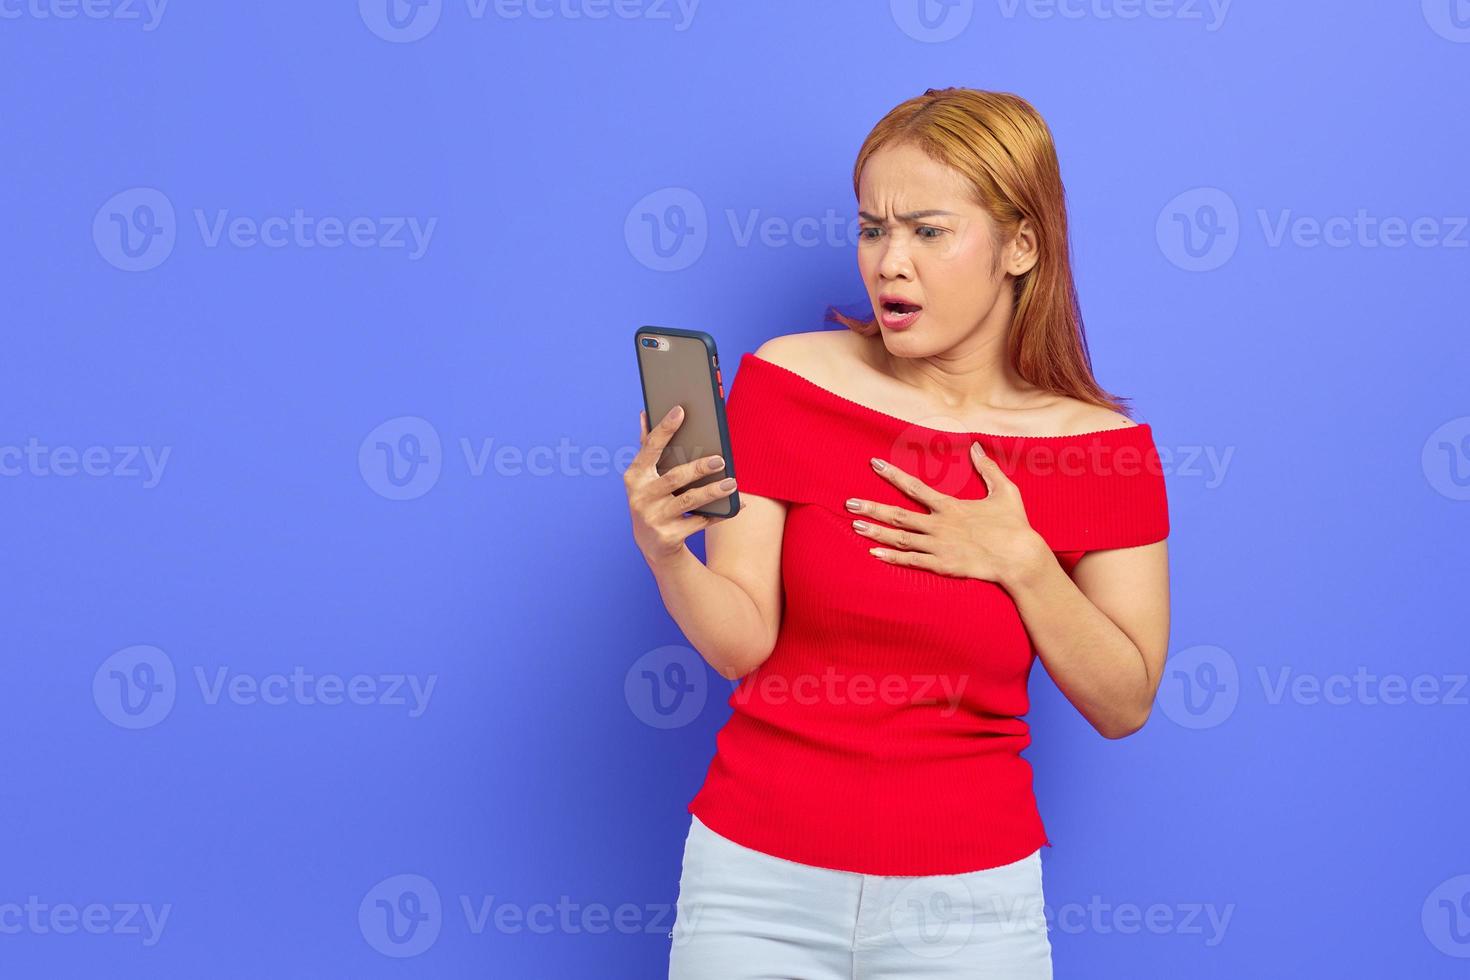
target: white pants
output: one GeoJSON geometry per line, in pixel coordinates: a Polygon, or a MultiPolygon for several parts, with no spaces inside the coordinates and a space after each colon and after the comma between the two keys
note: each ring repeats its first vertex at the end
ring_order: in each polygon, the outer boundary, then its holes
{"type": "Polygon", "coordinates": [[[669,980],[907,980],[911,978],[995,978],[999,980],[1052,980],[1051,949],[1044,915],[1040,850],[1010,864],[963,874],[913,877],[859,874],[801,864],[753,850],[717,834],[693,816],[685,847],[670,959],[669,980]]]}

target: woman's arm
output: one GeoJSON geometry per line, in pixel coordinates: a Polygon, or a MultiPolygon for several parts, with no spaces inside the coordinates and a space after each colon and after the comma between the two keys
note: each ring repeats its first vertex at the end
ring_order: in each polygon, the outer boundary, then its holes
{"type": "Polygon", "coordinates": [[[984,499],[958,499],[941,492],[886,461],[874,458],[873,467],[903,493],[927,507],[928,514],[857,498],[848,503],[854,513],[873,516],[892,527],[855,522],[855,531],[886,546],[873,549],[874,555],[888,562],[999,583],[1012,597],[1039,657],[1059,688],[1098,731],[1108,738],[1121,738],[1142,728],[1151,711],[1168,646],[1169,602],[1166,539],[1135,547],[1102,549],[1084,554],[1068,577],[1047,542],[1029,523],[1018,487],[978,443],[971,444],[971,459],[990,492],[984,499]]]}
{"type": "Polygon", "coordinates": [[[681,463],[660,475],[656,465],[683,418],[677,406],[650,432],[646,413],[640,412],[641,449],[623,475],[635,541],[654,575],[668,611],[700,654],[724,677],[737,680],[761,664],[774,649],[780,618],[780,559],[786,511],[785,503],[744,493],[738,514],[725,519],[690,512],[733,491],[721,482],[674,493],[700,476],[723,468],[725,462],[717,456],[681,463]],[[686,539],[698,530],[706,530],[708,568],[690,552],[686,539]]]}
{"type": "Polygon", "coordinates": [[[649,563],[667,609],[689,641],[722,677],[736,681],[766,661],[775,647],[781,616],[780,556],[787,508],[783,503],[743,492],[739,514],[713,524],[706,531],[707,567],[684,546],[667,559],[649,563]]]}
{"type": "Polygon", "coordinates": [[[1162,673],[1168,645],[1170,607],[1166,540],[1136,547],[1089,552],[1078,561],[1069,577],[1042,540],[1035,560],[1018,565],[1015,574],[1001,582],[1015,602],[1044,667],[1067,698],[1100,733],[1109,738],[1122,738],[1139,730],[1149,716],[1162,673]]]}

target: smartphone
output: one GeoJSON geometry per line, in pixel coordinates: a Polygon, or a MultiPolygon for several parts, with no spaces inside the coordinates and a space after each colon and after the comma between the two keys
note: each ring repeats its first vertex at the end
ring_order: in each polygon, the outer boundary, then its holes
{"type": "MultiPolygon", "coordinates": [[[[718,454],[725,460],[725,468],[704,475],[675,491],[675,495],[735,476],[726,416],[723,386],[715,340],[707,332],[642,325],[635,332],[635,345],[649,429],[658,424],[676,403],[684,407],[684,418],[654,467],[660,475],[681,464],[718,454]]],[[[736,516],[740,507],[738,489],[689,513],[722,518],[736,516]]]]}

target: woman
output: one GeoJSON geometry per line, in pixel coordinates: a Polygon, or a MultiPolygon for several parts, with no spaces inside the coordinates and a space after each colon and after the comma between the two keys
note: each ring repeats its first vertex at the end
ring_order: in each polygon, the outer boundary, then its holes
{"type": "Polygon", "coordinates": [[[1071,276],[1063,188],[1048,126],[1025,100],[1007,93],[933,88],[893,109],[866,138],[853,172],[861,219],[858,264],[876,319],[832,318],[852,329],[778,336],[742,359],[726,405],[743,508],[726,521],[683,514],[735,489],[721,484],[672,493],[723,464],[718,458],[688,462],[659,477],[653,465],[679,424],[677,409],[650,431],[644,416],[642,450],[625,476],[636,539],[682,632],[724,678],[741,679],[703,786],[692,802],[670,963],[670,980],[765,978],[1051,977],[1051,952],[1043,906],[1040,847],[1048,844],[1022,751],[1028,744],[1026,679],[1038,655],[1057,686],[1103,736],[1120,739],[1145,724],[1160,678],[1168,641],[1167,504],[1151,427],[1133,422],[1093,377],[1071,276]],[[684,539],[708,526],[706,565],[692,555],[684,539]]]}

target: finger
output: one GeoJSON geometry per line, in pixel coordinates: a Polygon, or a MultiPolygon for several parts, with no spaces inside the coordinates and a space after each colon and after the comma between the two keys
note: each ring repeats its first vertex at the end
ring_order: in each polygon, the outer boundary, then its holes
{"type": "Polygon", "coordinates": [[[659,423],[650,430],[639,453],[635,457],[633,465],[656,475],[656,464],[682,421],[681,406],[675,405],[659,423]]]}
{"type": "Polygon", "coordinates": [[[726,489],[720,485],[726,481],[721,480],[701,487],[697,487],[680,494],[670,496],[666,502],[670,510],[665,512],[667,515],[682,514],[696,510],[719,498],[728,496],[739,487],[733,485],[726,489]]]}
{"type": "Polygon", "coordinates": [[[993,494],[1004,487],[1013,486],[1012,482],[995,461],[983,451],[978,442],[972,442],[970,456],[973,464],[987,487],[988,495],[993,494]]]}
{"type": "Polygon", "coordinates": [[[901,550],[924,553],[932,553],[930,549],[934,538],[930,535],[914,531],[888,528],[865,521],[866,529],[854,525],[854,531],[878,545],[882,545],[901,550]]]}
{"type": "Polygon", "coordinates": [[[898,551],[884,547],[870,548],[870,553],[876,559],[890,564],[923,569],[941,574],[949,574],[944,572],[938,559],[934,556],[926,553],[907,551],[898,551]]]}
{"type": "Polygon", "coordinates": [[[640,444],[648,436],[647,415],[646,410],[640,410],[640,444]]]}
{"type": "Polygon", "coordinates": [[[886,479],[906,495],[923,504],[932,512],[940,509],[946,496],[922,481],[898,467],[890,461],[880,461],[884,464],[880,470],[875,464],[873,469],[881,476],[886,479]]]}
{"type": "Polygon", "coordinates": [[[675,525],[679,532],[686,537],[705,529],[719,519],[704,515],[690,515],[678,520],[675,525]]]}
{"type": "Polygon", "coordinates": [[[717,454],[698,459],[672,467],[658,478],[655,488],[659,493],[672,493],[683,487],[709,475],[723,470],[727,467],[723,457],[717,454]]]}
{"type": "Polygon", "coordinates": [[[918,513],[910,509],[893,505],[881,504],[858,498],[856,507],[848,506],[849,512],[876,520],[893,526],[928,533],[931,521],[931,515],[918,513]]]}

